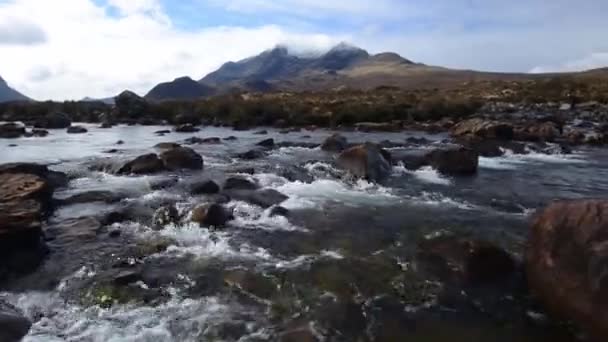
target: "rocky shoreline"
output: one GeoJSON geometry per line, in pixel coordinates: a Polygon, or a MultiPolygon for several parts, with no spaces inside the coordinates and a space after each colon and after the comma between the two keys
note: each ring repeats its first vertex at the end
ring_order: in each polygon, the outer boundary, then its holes
{"type": "MultiPolygon", "coordinates": [[[[606,201],[575,200],[555,203],[539,211],[530,223],[530,237],[524,260],[492,242],[451,234],[430,235],[419,243],[413,263],[414,273],[405,269],[387,272],[405,277],[433,277],[444,285],[404,278],[398,285],[404,291],[410,291],[418,301],[423,294],[433,296],[441,306],[462,308],[472,306],[489,314],[506,315],[502,319],[535,320],[529,317],[530,308],[541,304],[554,319],[541,323],[560,329],[567,322],[572,321],[593,339],[602,340],[608,337],[606,309],[607,287],[605,279],[608,206],[606,201]],[[425,286],[423,291],[407,286],[425,286]]],[[[160,203],[154,208],[139,207],[133,203],[123,203],[122,195],[109,191],[92,191],[61,199],[54,198],[54,192],[68,185],[69,175],[51,170],[45,165],[18,163],[0,165],[0,287],[14,288],[21,278],[33,272],[44,263],[50,253],[62,254],[61,242],[107,240],[109,245],[126,243],[117,223],[133,222],[161,229],[166,226],[193,223],[211,231],[222,231],[227,223],[235,219],[231,201],[238,200],[270,210],[270,216],[290,217],[289,210],[281,206],[289,197],[278,191],[265,188],[245,176],[256,170],[237,170],[221,182],[202,178],[184,185],[180,180],[181,174],[205,171],[207,158],[186,145],[231,143],[237,137],[192,137],[179,143],[171,142],[154,146],[158,153],[144,154],[118,165],[90,165],[90,169],[100,169],[114,175],[137,177],[148,175],[168,175],[160,181],[149,185],[151,189],[182,187],[182,193],[204,196],[204,201],[177,208],[175,203],[160,203]],[[117,209],[109,213],[59,222],[49,221],[54,211],[64,206],[91,202],[120,203],[117,209]]],[[[447,119],[422,125],[394,122],[389,124],[359,123],[352,128],[360,132],[418,130],[449,133],[451,139],[431,144],[424,139],[382,143],[350,142],[338,132],[327,137],[321,144],[294,142],[276,143],[273,138],[260,140],[247,151],[232,156],[240,160],[256,160],[281,147],[319,148],[331,156],[337,169],[344,171],[344,179],[353,178],[381,184],[398,164],[412,171],[430,167],[442,174],[454,177],[471,177],[477,173],[480,157],[497,157],[506,153],[523,154],[534,152],[550,154],[569,154],[574,146],[584,144],[598,146],[608,143],[608,129],[600,117],[560,106],[550,115],[521,112],[521,108],[494,108],[492,115],[469,118],[457,122],[447,119]],[[422,152],[407,150],[417,146],[431,146],[422,152]]],[[[150,270],[146,257],[167,249],[171,242],[160,240],[145,246],[119,247],[114,265],[106,265],[84,297],[90,305],[109,307],[115,304],[133,301],[156,305],[167,300],[162,285],[175,281],[174,275],[162,276],[150,270]]],[[[276,297],[277,285],[265,277],[245,271],[219,269],[221,284],[208,285],[236,291],[262,303],[276,297]]],[[[30,323],[0,298],[0,337],[7,341],[18,340],[27,333],[30,323]]],[[[342,307],[329,306],[339,315],[346,314],[348,322],[331,322],[337,326],[343,324],[356,331],[356,322],[366,323],[353,301],[353,294],[340,287],[332,289],[342,307]]],[[[281,341],[318,340],[313,330],[295,320],[287,319],[278,324],[281,341]]],[[[69,134],[86,133],[86,127],[71,126],[68,117],[46,117],[39,126],[46,129],[67,129],[69,134]]],[[[43,135],[18,124],[0,124],[0,137],[12,138],[43,135]]],[[[371,295],[384,286],[384,279],[358,279],[361,293],[371,295]]],[[[307,174],[296,169],[285,171],[291,179],[307,183],[307,174]]],[[[195,133],[197,124],[185,123],[174,128],[175,132],[195,133]]],[[[430,313],[413,314],[412,319],[422,319],[425,314],[436,315],[431,309],[430,313]]],[[[386,327],[375,326],[379,341],[386,327]]],[[[357,265],[353,265],[351,277],[357,277],[357,265]]],[[[383,324],[399,324],[385,317],[383,324]]],[[[104,127],[109,129],[115,124],[105,121],[104,127]]],[[[291,132],[302,128],[285,128],[291,132]]]]}

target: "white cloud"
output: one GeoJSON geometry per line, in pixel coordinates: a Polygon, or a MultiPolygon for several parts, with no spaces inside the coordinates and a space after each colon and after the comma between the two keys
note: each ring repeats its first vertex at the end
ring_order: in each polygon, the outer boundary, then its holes
{"type": "Polygon", "coordinates": [[[23,45],[30,45],[42,43],[46,40],[46,34],[39,26],[27,19],[9,16],[5,16],[0,21],[0,44],[23,45]]]}
{"type": "Polygon", "coordinates": [[[608,52],[596,52],[582,58],[566,62],[558,65],[540,66],[534,68],[529,72],[535,73],[558,72],[571,72],[608,67],[608,52]]]}
{"type": "Polygon", "coordinates": [[[9,17],[27,17],[45,30],[47,37],[46,43],[30,46],[0,45],[0,73],[11,85],[27,95],[37,99],[79,99],[86,96],[103,97],[114,95],[125,89],[131,89],[141,94],[145,93],[155,84],[185,75],[198,79],[227,61],[244,58],[284,42],[297,42],[302,45],[324,49],[338,40],[323,34],[293,33],[279,26],[271,25],[252,28],[234,27],[215,27],[191,31],[183,31],[174,27],[168,17],[162,13],[156,0],[112,0],[111,4],[121,12],[119,16],[109,16],[105,8],[97,6],[90,0],[17,0],[0,5],[0,22],[9,17]]]}

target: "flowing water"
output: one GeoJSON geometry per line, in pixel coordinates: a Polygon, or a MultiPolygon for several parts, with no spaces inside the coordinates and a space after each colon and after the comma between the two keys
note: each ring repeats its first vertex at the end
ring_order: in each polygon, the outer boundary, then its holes
{"type": "MultiPolygon", "coordinates": [[[[59,198],[93,190],[109,190],[124,195],[122,202],[112,204],[94,203],[60,207],[50,221],[47,233],[51,252],[46,261],[35,273],[0,286],[0,297],[23,310],[34,324],[25,341],[257,341],[277,340],[308,341],[313,337],[329,341],[521,341],[570,340],[558,330],[538,322],[541,313],[530,307],[517,314],[459,305],[448,307],[436,301],[441,283],[421,276],[411,264],[420,239],[449,231],[495,242],[520,258],[524,250],[530,214],[554,199],[599,197],[608,190],[608,151],[599,149],[580,149],[570,155],[510,154],[497,158],[481,158],[478,176],[461,178],[444,177],[429,167],[412,172],[397,164],[390,179],[380,184],[344,179],[334,165],[334,156],[317,148],[285,147],[272,150],[265,158],[246,162],[233,157],[263,139],[274,138],[276,142],[320,143],[330,132],[322,130],[280,134],[272,129],[264,136],[218,128],[206,128],[195,134],[171,133],[161,137],[153,133],[166,127],[119,126],[105,131],[88,125],[89,133],[76,136],[53,130],[48,137],[0,141],[0,163],[29,161],[49,164],[52,169],[67,172],[72,179],[68,188],[54,194],[59,198]],[[118,223],[94,232],[94,237],[61,230],[62,221],[85,216],[99,217],[125,204],[135,204],[155,208],[173,202],[186,215],[191,206],[210,200],[203,196],[190,196],[182,185],[192,180],[213,179],[219,183],[244,167],[254,167],[255,175],[240,175],[290,197],[281,205],[290,211],[289,217],[271,216],[270,210],[234,200],[226,205],[234,209],[235,217],[224,230],[213,231],[185,221],[155,229],[143,220],[118,223]],[[221,144],[190,146],[204,157],[205,171],[135,177],[114,175],[90,166],[102,164],[116,165],[153,150],[156,143],[181,140],[190,137],[237,137],[221,144]],[[107,300],[120,295],[98,288],[109,275],[131,268],[143,271],[144,277],[124,291],[135,299],[104,305],[107,300]],[[176,186],[161,190],[151,190],[151,185],[168,177],[180,178],[176,186]],[[165,248],[149,251],[161,240],[165,248]],[[120,237],[110,237],[111,231],[121,231],[120,237]],[[119,149],[115,154],[104,153],[109,149],[119,149]]],[[[404,142],[407,137],[424,136],[435,142],[419,148],[432,148],[446,136],[426,136],[420,133],[346,133],[349,142],[382,141],[404,142]]]]}

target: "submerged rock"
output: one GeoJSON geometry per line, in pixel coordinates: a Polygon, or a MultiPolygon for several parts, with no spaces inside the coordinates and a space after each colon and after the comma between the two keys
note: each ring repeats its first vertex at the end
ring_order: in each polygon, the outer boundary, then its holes
{"type": "Polygon", "coordinates": [[[218,184],[211,180],[207,180],[207,181],[198,182],[191,185],[190,189],[191,187],[190,193],[194,195],[211,194],[216,194],[220,192],[220,187],[218,184]]]}
{"type": "Polygon", "coordinates": [[[244,201],[264,208],[268,208],[281,203],[288,199],[289,197],[273,189],[266,189],[262,190],[229,190],[224,193],[233,199],[244,201]]]}
{"type": "Polygon", "coordinates": [[[62,200],[58,200],[57,202],[62,205],[69,205],[85,203],[96,202],[114,203],[122,200],[124,196],[122,194],[116,193],[109,191],[105,191],[101,190],[99,191],[89,191],[74,195],[62,200]]]}
{"type": "Polygon", "coordinates": [[[202,156],[197,153],[193,150],[189,148],[183,147],[177,147],[179,148],[174,148],[161,153],[160,157],[166,169],[171,170],[189,169],[198,170],[203,170],[203,160],[202,156]]]}
{"type": "Polygon", "coordinates": [[[177,143],[171,142],[162,142],[164,143],[159,143],[154,146],[154,148],[162,150],[168,150],[181,147],[181,145],[177,143]]]}
{"type": "Polygon", "coordinates": [[[83,134],[88,132],[89,131],[85,128],[81,126],[71,126],[67,128],[67,133],[70,134],[83,134]]]}
{"type": "Polygon", "coordinates": [[[26,318],[14,307],[0,300],[0,341],[7,342],[19,342],[28,333],[32,323],[26,318]]]}
{"type": "Polygon", "coordinates": [[[545,305],[551,312],[565,319],[571,319],[587,331],[595,341],[608,341],[608,271],[608,208],[608,200],[577,200],[552,203],[534,218],[526,255],[528,281],[532,291],[545,305]]]}
{"type": "Polygon", "coordinates": [[[419,247],[418,256],[418,263],[443,280],[465,285],[473,285],[496,284],[512,277],[516,270],[516,263],[511,255],[499,247],[488,242],[474,239],[463,238],[447,235],[422,241],[419,247]]]}
{"type": "Polygon", "coordinates": [[[185,125],[180,125],[175,128],[175,132],[182,133],[190,133],[199,132],[200,130],[200,129],[191,124],[183,124],[185,125]]]}
{"type": "Polygon", "coordinates": [[[224,186],[224,190],[254,190],[258,188],[258,186],[254,183],[244,178],[240,177],[230,177],[225,181],[224,186]]]}
{"type": "Polygon", "coordinates": [[[162,160],[155,153],[140,156],[129,162],[119,169],[118,174],[149,174],[161,172],[166,170],[165,166],[162,160]]]}
{"type": "Polygon", "coordinates": [[[180,221],[180,216],[178,211],[175,205],[168,205],[160,208],[156,210],[153,216],[152,221],[153,226],[157,229],[161,229],[165,226],[171,224],[175,224],[180,221]]]}
{"type": "Polygon", "coordinates": [[[267,148],[271,148],[275,146],[275,142],[274,139],[271,138],[260,141],[255,145],[267,148]]]}
{"type": "Polygon", "coordinates": [[[353,147],[341,153],[337,161],[338,165],[356,177],[365,179],[371,181],[380,181],[389,176],[392,172],[391,159],[390,154],[375,144],[367,143],[366,144],[353,147]]]}
{"type": "Polygon", "coordinates": [[[334,134],[329,137],[322,143],[321,148],[323,151],[334,152],[341,152],[348,148],[348,143],[347,139],[343,136],[337,133],[335,134],[334,134]]]}
{"type": "Polygon", "coordinates": [[[253,149],[246,152],[238,154],[237,157],[238,158],[246,160],[252,160],[262,158],[266,156],[265,152],[259,149],[253,149]]]}
{"type": "Polygon", "coordinates": [[[220,204],[207,204],[196,207],[192,212],[191,217],[192,221],[198,223],[201,225],[220,227],[224,226],[227,222],[233,219],[232,213],[230,212],[220,204]]]}

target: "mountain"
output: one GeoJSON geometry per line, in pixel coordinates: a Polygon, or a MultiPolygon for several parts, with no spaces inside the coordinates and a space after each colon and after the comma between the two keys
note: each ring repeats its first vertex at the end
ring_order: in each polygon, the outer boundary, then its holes
{"type": "Polygon", "coordinates": [[[358,47],[342,43],[323,54],[316,56],[301,56],[293,54],[284,46],[278,46],[255,56],[238,61],[225,63],[217,70],[208,74],[197,83],[188,78],[181,78],[171,82],[158,85],[145,98],[159,101],[170,99],[189,99],[241,91],[254,92],[290,91],[296,92],[307,91],[325,91],[345,88],[349,89],[368,90],[384,86],[405,89],[454,88],[471,82],[488,81],[514,81],[531,80],[553,75],[550,74],[528,74],[483,72],[471,70],[460,70],[422,64],[411,61],[393,52],[387,52],[372,54],[358,47]]]}
{"type": "Polygon", "coordinates": [[[217,89],[220,94],[236,90],[260,92],[279,90],[292,91],[321,91],[347,87],[354,89],[371,89],[381,86],[394,86],[402,88],[434,87],[455,85],[481,79],[493,79],[506,77],[502,74],[486,73],[464,70],[454,70],[415,63],[393,52],[386,52],[378,54],[370,54],[366,50],[342,42],[320,56],[312,57],[303,57],[291,54],[286,47],[280,46],[244,60],[226,63],[217,70],[204,77],[199,82],[217,89]]]}
{"type": "Polygon", "coordinates": [[[154,87],[145,97],[148,100],[156,101],[192,99],[211,96],[215,93],[215,89],[212,87],[195,81],[189,77],[183,77],[175,79],[171,82],[162,83],[154,87]]]}
{"type": "Polygon", "coordinates": [[[2,102],[19,101],[29,101],[30,99],[24,95],[15,90],[10,87],[2,77],[0,77],[0,103],[2,102]]]}
{"type": "Polygon", "coordinates": [[[84,102],[101,102],[108,105],[114,105],[115,103],[115,99],[114,97],[102,98],[96,98],[86,97],[84,98],[79,101],[84,102]]]}

